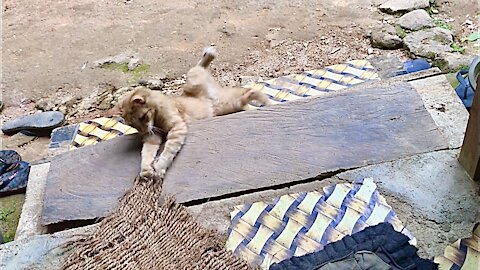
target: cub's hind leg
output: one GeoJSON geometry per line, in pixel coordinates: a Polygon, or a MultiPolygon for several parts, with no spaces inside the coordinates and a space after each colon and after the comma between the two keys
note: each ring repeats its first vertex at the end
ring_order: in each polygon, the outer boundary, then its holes
{"type": "Polygon", "coordinates": [[[257,90],[249,89],[251,90],[246,91],[240,98],[240,100],[243,107],[252,101],[256,101],[260,103],[261,105],[266,106],[272,105],[271,101],[266,94],[257,90]]]}

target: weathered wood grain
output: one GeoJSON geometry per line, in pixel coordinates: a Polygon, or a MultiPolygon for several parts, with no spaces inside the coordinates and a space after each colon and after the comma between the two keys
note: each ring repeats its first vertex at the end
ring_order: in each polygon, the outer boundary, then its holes
{"type": "MultiPolygon", "coordinates": [[[[270,107],[261,110],[244,112],[197,122],[191,124],[186,144],[167,173],[163,186],[164,194],[175,195],[178,202],[193,204],[212,198],[218,198],[276,187],[284,187],[293,182],[300,181],[327,173],[387,161],[420,153],[447,148],[447,143],[423,105],[421,98],[408,83],[396,83],[388,86],[347,91],[270,107]]],[[[115,206],[117,199],[132,184],[134,176],[139,170],[140,146],[130,137],[123,137],[63,154],[53,160],[48,180],[43,217],[44,225],[67,220],[87,219],[103,216],[115,206]]]]}
{"type": "Polygon", "coordinates": [[[479,94],[480,88],[480,76],[477,80],[477,85],[472,105],[470,109],[470,115],[469,119],[461,152],[459,157],[459,161],[465,169],[471,178],[476,181],[480,181],[480,98],[479,94]]]}
{"type": "Polygon", "coordinates": [[[41,223],[45,225],[66,221],[87,220],[105,216],[108,212],[114,208],[118,199],[132,186],[135,176],[139,174],[141,142],[134,136],[123,136],[123,137],[104,142],[93,146],[83,147],[77,150],[64,153],[53,158],[47,178],[47,183],[43,207],[41,223]]]}
{"type": "Polygon", "coordinates": [[[185,146],[168,172],[164,185],[164,194],[174,195],[181,203],[274,186],[283,186],[291,182],[315,177],[323,173],[352,168],[391,160],[419,153],[431,151],[447,147],[445,139],[439,132],[437,127],[426,110],[418,93],[408,83],[398,83],[386,88],[374,88],[352,91],[275,106],[256,112],[245,112],[193,123],[185,146]]]}

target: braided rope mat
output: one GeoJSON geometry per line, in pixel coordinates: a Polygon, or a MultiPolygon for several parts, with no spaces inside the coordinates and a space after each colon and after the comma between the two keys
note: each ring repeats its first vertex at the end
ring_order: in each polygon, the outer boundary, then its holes
{"type": "Polygon", "coordinates": [[[177,269],[209,269],[213,270],[228,269],[246,270],[251,269],[245,261],[235,257],[231,252],[224,249],[225,238],[221,237],[214,231],[203,228],[196,223],[194,219],[183,206],[176,204],[173,199],[167,198],[163,202],[160,198],[161,190],[161,184],[157,184],[151,181],[136,181],[135,186],[122,197],[116,210],[110,215],[101,221],[94,234],[81,236],[77,241],[68,244],[73,250],[64,264],[63,269],[177,269]]]}

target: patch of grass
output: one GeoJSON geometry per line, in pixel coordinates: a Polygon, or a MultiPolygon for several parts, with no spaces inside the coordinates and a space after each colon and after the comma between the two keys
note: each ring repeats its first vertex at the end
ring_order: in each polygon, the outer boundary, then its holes
{"type": "Polygon", "coordinates": [[[17,219],[16,221],[12,214],[14,214],[16,210],[15,206],[11,207],[8,207],[0,209],[0,222],[4,224],[5,224],[6,229],[4,235],[3,234],[4,240],[5,242],[9,242],[14,240],[14,238],[18,221],[17,219]]]}
{"type": "Polygon", "coordinates": [[[6,243],[14,240],[15,235],[20,217],[23,203],[25,198],[25,194],[15,194],[17,195],[12,195],[0,198],[0,230],[6,243]]]}
{"type": "Polygon", "coordinates": [[[130,72],[132,75],[132,79],[130,80],[137,81],[149,71],[150,67],[150,65],[146,64],[142,64],[140,65],[130,72]]]}
{"type": "Polygon", "coordinates": [[[396,33],[399,37],[403,39],[407,34],[405,30],[401,27],[398,25],[395,26],[396,33]]]}
{"type": "Polygon", "coordinates": [[[15,212],[15,208],[13,207],[9,207],[1,209],[0,210],[0,221],[5,221],[3,222],[7,221],[8,216],[9,216],[13,213],[15,212]]]}
{"type": "Polygon", "coordinates": [[[437,27],[439,27],[447,30],[451,30],[454,28],[446,22],[445,21],[445,20],[437,18],[434,18],[433,20],[437,27]]]}
{"type": "Polygon", "coordinates": [[[458,80],[456,78],[456,73],[458,72],[453,72],[449,73],[445,75],[447,79],[452,87],[453,88],[455,89],[459,84],[458,80]]]}
{"type": "Polygon", "coordinates": [[[466,49],[467,48],[463,47],[460,45],[456,43],[452,43],[454,44],[451,44],[451,49],[452,47],[453,51],[459,53],[464,54],[466,49]]]}
{"type": "Polygon", "coordinates": [[[129,74],[132,76],[131,77],[128,81],[129,83],[138,81],[140,79],[149,71],[150,67],[150,65],[146,64],[141,64],[134,69],[133,70],[129,70],[128,65],[128,63],[109,63],[104,65],[101,67],[110,70],[120,71],[123,73],[129,74]]]}
{"type": "Polygon", "coordinates": [[[127,73],[129,71],[128,67],[128,63],[108,63],[103,65],[100,67],[111,70],[116,70],[120,71],[124,73],[127,73]]]}

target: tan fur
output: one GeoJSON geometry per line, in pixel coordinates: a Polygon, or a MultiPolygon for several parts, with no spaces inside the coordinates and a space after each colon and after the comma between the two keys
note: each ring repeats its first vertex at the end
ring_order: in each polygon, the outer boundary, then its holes
{"type": "Polygon", "coordinates": [[[213,77],[206,69],[215,56],[215,52],[211,47],[205,51],[203,56],[196,66],[188,71],[183,96],[167,96],[159,91],[153,91],[145,87],[138,87],[123,97],[118,106],[126,122],[138,130],[144,141],[142,152],[141,170],[140,177],[152,177],[157,174],[163,176],[185,142],[188,122],[231,113],[241,111],[246,104],[253,100],[257,100],[265,105],[269,104],[269,100],[263,93],[242,88],[221,88],[213,77]],[[165,147],[156,161],[155,158],[163,139],[158,133],[167,133],[165,147]]]}
{"type": "Polygon", "coordinates": [[[156,173],[160,175],[164,174],[181,148],[184,143],[187,132],[187,123],[192,120],[208,118],[213,116],[212,103],[210,99],[205,97],[177,97],[167,96],[158,91],[153,91],[144,87],[137,87],[135,90],[125,96],[120,103],[121,110],[126,123],[137,129],[145,142],[142,150],[141,177],[151,177],[156,173]],[[164,149],[156,161],[155,158],[158,150],[162,142],[162,137],[157,133],[167,133],[164,149]]]}
{"type": "Polygon", "coordinates": [[[213,102],[214,115],[217,116],[228,114],[240,111],[249,103],[254,100],[265,106],[271,104],[267,96],[263,93],[257,90],[249,89],[238,87],[221,87],[215,80],[207,69],[208,64],[216,57],[216,53],[214,47],[210,47],[205,50],[202,58],[196,66],[189,70],[187,74],[187,79],[186,84],[183,89],[184,91],[184,96],[194,96],[201,95],[210,97],[213,102]]]}

